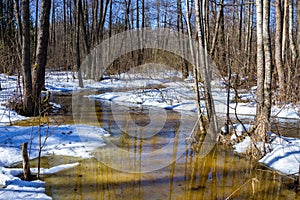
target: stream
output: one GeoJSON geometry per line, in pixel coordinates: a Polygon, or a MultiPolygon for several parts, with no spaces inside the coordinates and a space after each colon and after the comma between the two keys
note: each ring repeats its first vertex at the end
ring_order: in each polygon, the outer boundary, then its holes
{"type": "MultiPolygon", "coordinates": [[[[205,156],[197,154],[183,139],[186,135],[178,135],[182,114],[171,110],[166,111],[167,120],[162,130],[151,137],[146,137],[125,133],[131,129],[121,129],[115,120],[126,120],[127,116],[122,117],[124,106],[105,101],[94,101],[98,124],[111,133],[111,137],[107,138],[109,145],[94,150],[95,158],[87,159],[79,159],[63,156],[49,156],[42,159],[42,167],[51,167],[59,164],[75,162],[79,160],[80,166],[51,175],[42,177],[46,184],[46,193],[54,199],[149,199],[153,200],[174,199],[227,199],[265,199],[300,199],[295,191],[294,182],[291,178],[277,174],[258,163],[250,160],[234,153],[233,149],[216,144],[205,156]],[[165,145],[172,143],[172,148],[161,150],[165,145]],[[115,111],[119,109],[118,117],[113,117],[117,114],[112,112],[112,105],[115,111]]],[[[55,102],[62,104],[66,108],[57,116],[52,116],[53,120],[66,124],[74,123],[71,108],[72,98],[68,95],[54,97],[55,102]]],[[[299,137],[299,121],[283,121],[273,126],[274,130],[286,130],[284,136],[299,137]]],[[[149,119],[140,113],[134,112],[137,122],[141,127],[149,125],[149,119]]],[[[81,123],[97,125],[87,117],[81,123]]],[[[140,130],[134,134],[142,134],[140,130]]],[[[84,97],[85,101],[92,101],[84,97]]]]}

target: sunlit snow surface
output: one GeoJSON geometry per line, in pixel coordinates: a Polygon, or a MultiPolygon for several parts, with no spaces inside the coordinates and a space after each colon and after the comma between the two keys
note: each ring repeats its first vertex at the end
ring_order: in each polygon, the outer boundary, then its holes
{"type": "MultiPolygon", "coordinates": [[[[25,117],[21,116],[7,108],[7,101],[19,94],[17,86],[19,78],[16,76],[8,76],[0,73],[0,81],[2,89],[0,92],[0,186],[0,199],[51,199],[45,193],[44,182],[39,181],[27,182],[21,180],[16,176],[22,171],[19,169],[4,168],[16,162],[21,161],[20,150],[20,144],[24,142],[30,142],[30,138],[34,138],[31,145],[30,158],[37,157],[37,135],[39,131],[42,136],[42,140],[48,137],[46,144],[41,155],[64,155],[82,157],[90,157],[90,150],[104,144],[102,139],[109,134],[102,129],[94,126],[78,125],[81,129],[86,130],[89,136],[85,138],[84,134],[79,136],[77,132],[78,126],[73,125],[34,127],[27,127],[7,126],[12,122],[25,119],[25,117]]],[[[107,78],[99,82],[95,82],[91,80],[84,80],[85,89],[104,89],[109,88],[113,92],[108,92],[98,95],[91,95],[87,97],[91,99],[113,101],[111,102],[122,104],[135,104],[147,106],[153,106],[165,109],[171,109],[183,112],[196,112],[195,96],[193,90],[193,81],[191,77],[183,81],[173,78],[181,75],[175,72],[167,72],[154,77],[136,74],[122,74],[109,79],[107,78]],[[126,89],[126,92],[117,91],[121,88],[126,89]]],[[[300,139],[287,138],[271,135],[273,139],[271,145],[272,151],[259,161],[284,173],[291,174],[296,173],[299,167],[300,157],[300,139]]],[[[72,72],[51,72],[46,74],[46,88],[51,92],[69,92],[81,90],[78,86],[77,74],[72,72]]],[[[221,81],[216,81],[212,83],[212,93],[215,103],[216,110],[218,114],[226,114],[226,91],[221,81]]],[[[237,103],[237,114],[242,116],[251,117],[255,116],[256,108],[254,93],[241,93],[240,98],[248,103],[237,103]]],[[[272,115],[277,117],[289,119],[300,119],[298,112],[299,107],[291,105],[287,105],[282,108],[272,107],[272,115]]],[[[72,167],[75,167],[78,163],[58,166],[50,169],[41,169],[42,174],[52,173],[72,167]]],[[[235,145],[236,151],[244,151],[246,146],[250,144],[250,137],[242,143],[235,145]]],[[[235,103],[230,103],[230,113],[234,113],[235,103]]],[[[201,107],[204,108],[204,102],[201,100],[201,107]]],[[[232,100],[234,97],[234,93],[230,92],[232,100]]],[[[57,108],[61,105],[51,104],[57,108]]],[[[243,130],[237,125],[237,130],[243,130]]]]}
{"type": "MultiPolygon", "coordinates": [[[[300,157],[300,139],[296,138],[284,137],[271,132],[269,132],[270,144],[265,145],[268,152],[259,162],[260,162],[271,168],[279,171],[285,174],[290,175],[299,175],[300,157]]],[[[253,144],[249,136],[246,136],[244,140],[234,145],[235,151],[239,153],[245,153],[249,147],[253,144]]],[[[243,132],[245,132],[243,127],[239,124],[240,125],[234,125],[234,127],[238,136],[241,136],[243,132]]],[[[247,131],[251,129],[252,125],[245,125],[247,131]]],[[[235,135],[232,135],[231,139],[234,140],[236,139],[235,135]]],[[[257,144],[258,147],[262,147],[262,144],[257,144]]]]}
{"type": "MultiPolygon", "coordinates": [[[[32,127],[6,126],[0,126],[0,187],[5,187],[0,190],[0,199],[49,199],[44,193],[44,183],[40,181],[26,182],[17,177],[16,176],[22,173],[21,169],[4,168],[8,166],[21,160],[20,145],[25,142],[31,143],[29,154],[31,159],[38,156],[38,134],[41,134],[42,143],[47,138],[45,145],[42,151],[42,156],[47,155],[62,155],[86,158],[87,157],[91,157],[91,150],[104,145],[103,138],[109,136],[107,132],[101,128],[92,126],[80,125],[64,125],[60,126],[44,126],[40,127],[36,126],[32,127]]],[[[50,169],[41,169],[41,174],[51,174],[68,168],[77,166],[78,162],[74,164],[70,164],[57,166],[50,169]]],[[[34,174],[38,169],[32,169],[34,174]]]]}

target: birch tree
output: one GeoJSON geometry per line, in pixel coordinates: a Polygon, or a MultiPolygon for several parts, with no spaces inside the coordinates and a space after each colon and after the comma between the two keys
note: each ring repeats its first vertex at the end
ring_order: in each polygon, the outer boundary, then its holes
{"type": "Polygon", "coordinates": [[[216,133],[217,129],[217,123],[215,111],[214,104],[211,91],[210,82],[210,69],[208,63],[207,43],[206,39],[205,30],[206,23],[204,22],[208,19],[206,19],[206,4],[209,3],[205,0],[195,0],[195,6],[196,24],[196,28],[198,35],[199,49],[197,49],[199,57],[196,57],[198,64],[199,65],[197,65],[202,73],[202,77],[201,77],[204,81],[204,89],[205,101],[207,112],[208,118],[212,127],[210,127],[213,132],[216,133]]]}
{"type": "MultiPolygon", "coordinates": [[[[270,123],[271,101],[271,95],[272,65],[271,61],[272,57],[271,51],[270,32],[269,26],[270,20],[270,1],[266,0],[256,0],[256,9],[257,31],[257,94],[256,92],[257,97],[256,118],[255,116],[256,122],[255,127],[254,134],[253,138],[257,141],[268,142],[267,137],[267,133],[270,129],[270,123]]],[[[263,152],[252,152],[254,156],[262,156],[258,154],[266,154],[265,148],[263,152]]]]}
{"type": "Polygon", "coordinates": [[[284,95],[285,91],[285,79],[283,66],[282,53],[282,13],[281,9],[282,5],[281,0],[275,0],[276,18],[276,23],[275,42],[275,61],[277,70],[279,89],[279,93],[281,99],[284,95]]]}

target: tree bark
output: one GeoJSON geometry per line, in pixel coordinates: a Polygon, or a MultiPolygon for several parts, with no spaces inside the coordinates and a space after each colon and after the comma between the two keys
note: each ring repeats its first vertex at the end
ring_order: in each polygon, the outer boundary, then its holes
{"type": "MultiPolygon", "coordinates": [[[[272,76],[272,56],[271,49],[270,26],[270,1],[268,0],[264,0],[263,3],[263,43],[265,58],[265,65],[264,92],[264,114],[267,118],[269,122],[271,110],[271,100],[272,94],[271,90],[272,76]]],[[[268,127],[269,131],[271,127],[268,127]]]]}
{"type": "Polygon", "coordinates": [[[287,33],[288,17],[288,1],[290,0],[284,0],[284,4],[283,17],[283,21],[282,38],[282,59],[285,64],[286,47],[287,33]]]}
{"type": "MultiPolygon", "coordinates": [[[[262,142],[267,143],[268,141],[267,134],[270,129],[270,123],[271,101],[271,82],[272,66],[271,61],[272,57],[271,53],[270,32],[269,33],[270,1],[268,0],[256,0],[257,24],[257,94],[257,107],[255,119],[255,127],[253,139],[258,142],[262,142]]],[[[262,146],[264,147],[263,151],[257,149],[251,153],[254,158],[259,158],[266,153],[265,145],[262,146]]]]}
{"type": "Polygon", "coordinates": [[[206,10],[205,6],[207,2],[206,0],[195,0],[195,6],[196,24],[196,28],[198,35],[199,49],[197,50],[199,53],[199,57],[197,57],[198,61],[198,66],[202,73],[202,77],[201,77],[204,81],[205,105],[206,103],[207,115],[211,126],[210,129],[214,132],[212,133],[216,133],[217,129],[217,124],[215,111],[214,104],[211,91],[210,83],[211,77],[210,70],[208,64],[207,43],[206,44],[205,28],[206,14],[206,10]]]}
{"type": "Polygon", "coordinates": [[[284,98],[285,90],[285,79],[283,67],[282,52],[282,19],[281,4],[281,0],[277,0],[275,1],[276,17],[276,23],[275,42],[275,61],[277,70],[278,78],[279,90],[280,100],[283,96],[284,98]]]}
{"type": "Polygon", "coordinates": [[[33,69],[33,95],[35,102],[35,107],[34,111],[37,115],[39,111],[40,99],[41,91],[45,84],[45,71],[47,60],[47,55],[49,36],[50,14],[51,4],[51,0],[42,0],[41,4],[40,23],[40,27],[38,36],[38,40],[36,58],[36,62],[33,69]]]}
{"type": "Polygon", "coordinates": [[[298,54],[298,66],[300,66],[300,59],[299,61],[300,57],[300,1],[298,0],[296,1],[297,17],[297,38],[298,54]]]}
{"type": "Polygon", "coordinates": [[[34,39],[35,43],[34,54],[34,58],[33,58],[35,61],[36,57],[37,48],[38,38],[38,20],[39,4],[39,0],[36,0],[36,4],[35,7],[36,5],[35,12],[36,12],[35,15],[35,39],[34,37],[35,41],[34,39]]]}
{"type": "MultiPolygon", "coordinates": [[[[294,11],[293,7],[293,0],[289,0],[289,14],[288,21],[289,26],[288,30],[289,40],[290,50],[291,48],[292,61],[291,59],[292,63],[291,68],[293,68],[295,67],[297,55],[296,50],[296,46],[294,42],[293,31],[294,22],[294,18],[293,11],[294,11]]],[[[291,70],[289,70],[290,72],[291,74],[291,70]]],[[[289,75],[292,76],[292,74],[289,75]]]]}
{"type": "Polygon", "coordinates": [[[23,40],[22,47],[22,68],[23,72],[24,88],[24,103],[23,101],[24,114],[29,116],[33,114],[33,108],[32,87],[32,77],[31,73],[30,54],[30,17],[29,0],[22,0],[22,36],[23,34],[22,42],[23,40]]]}
{"type": "Polygon", "coordinates": [[[30,166],[28,154],[28,149],[27,151],[28,145],[28,143],[26,142],[21,145],[21,149],[23,161],[23,170],[24,180],[29,181],[32,179],[31,175],[30,166]]]}
{"type": "Polygon", "coordinates": [[[210,51],[210,55],[213,56],[214,54],[216,44],[218,36],[220,24],[221,23],[221,19],[223,11],[223,0],[220,0],[220,9],[218,13],[215,25],[214,38],[213,36],[212,45],[210,51]]]}
{"type": "Polygon", "coordinates": [[[256,115],[258,116],[261,114],[262,108],[264,104],[264,75],[265,77],[264,70],[264,58],[263,39],[263,11],[262,0],[256,0],[256,14],[257,34],[257,82],[257,93],[256,91],[257,100],[256,115]]]}
{"type": "MultiPolygon", "coordinates": [[[[78,73],[79,87],[83,88],[84,87],[83,83],[81,70],[80,68],[81,64],[80,51],[80,19],[81,13],[79,12],[83,9],[78,8],[83,4],[81,4],[81,0],[78,0],[77,9],[74,9],[74,12],[77,11],[77,22],[75,30],[76,30],[76,56],[77,70],[76,70],[78,73]]],[[[75,6],[76,4],[76,0],[74,0],[75,6]]]]}
{"type": "Polygon", "coordinates": [[[14,8],[15,6],[15,17],[17,22],[18,30],[18,41],[19,39],[18,43],[17,48],[18,46],[18,50],[20,61],[22,58],[22,50],[21,48],[23,43],[22,30],[22,25],[20,13],[19,2],[19,0],[15,0],[14,3],[15,3],[14,8]]]}

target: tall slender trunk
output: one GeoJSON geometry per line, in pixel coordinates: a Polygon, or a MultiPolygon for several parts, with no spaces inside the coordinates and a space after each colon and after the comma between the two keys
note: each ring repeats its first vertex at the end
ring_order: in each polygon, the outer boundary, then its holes
{"type": "MultiPolygon", "coordinates": [[[[255,120],[256,120],[254,135],[254,140],[261,142],[268,142],[267,134],[270,129],[270,123],[271,101],[271,94],[272,66],[271,61],[272,57],[271,53],[270,32],[269,33],[270,11],[270,0],[256,0],[257,24],[257,107],[255,120]]],[[[265,145],[262,146],[264,147],[263,151],[256,149],[256,151],[252,151],[252,155],[257,158],[259,158],[266,153],[265,145]]]]}
{"type": "Polygon", "coordinates": [[[36,58],[37,45],[38,41],[37,43],[38,37],[38,20],[39,4],[39,0],[36,0],[36,6],[35,13],[36,11],[35,16],[35,41],[34,56],[34,61],[36,58]]]}
{"type": "MultiPolygon", "coordinates": [[[[177,29],[178,33],[184,33],[183,26],[182,13],[182,9],[181,0],[177,0],[177,29]]],[[[188,77],[188,67],[187,63],[186,63],[184,58],[181,58],[181,69],[183,79],[188,77]]],[[[179,47],[180,49],[184,49],[185,48],[185,44],[180,40],[179,41],[179,47]]]]}
{"type": "Polygon", "coordinates": [[[298,0],[296,1],[297,17],[297,38],[298,54],[298,66],[300,66],[299,62],[300,64],[300,1],[298,0]]]}
{"type": "MultiPolygon", "coordinates": [[[[84,87],[82,77],[80,66],[81,66],[80,49],[80,21],[81,15],[80,11],[82,10],[80,7],[82,4],[81,0],[78,0],[77,9],[73,9],[77,11],[77,22],[75,30],[76,30],[76,58],[78,77],[79,83],[79,87],[83,88],[84,87]]],[[[76,0],[74,2],[76,5],[76,0]]]]}
{"type": "Polygon", "coordinates": [[[283,8],[284,6],[283,13],[283,20],[282,37],[282,59],[285,64],[286,47],[287,35],[288,16],[288,1],[290,0],[284,0],[284,4],[283,8]]]}
{"type": "Polygon", "coordinates": [[[30,54],[30,15],[29,0],[22,0],[22,33],[23,37],[22,42],[23,40],[22,47],[22,67],[23,71],[24,89],[24,99],[23,106],[25,114],[26,115],[32,115],[33,113],[33,108],[32,87],[32,77],[31,73],[30,54]]]}
{"type": "Polygon", "coordinates": [[[113,36],[112,35],[112,15],[113,5],[112,7],[113,3],[112,5],[112,0],[110,0],[109,15],[109,37],[113,36]]]}
{"type": "MultiPolygon", "coordinates": [[[[271,90],[272,76],[272,57],[271,48],[270,27],[270,1],[268,0],[264,0],[263,3],[263,8],[264,6],[263,13],[263,41],[265,57],[265,70],[264,91],[264,114],[267,118],[268,120],[270,119],[271,107],[271,100],[272,94],[271,90]]],[[[268,130],[270,130],[270,127],[268,127],[268,130]]]]}
{"type": "Polygon", "coordinates": [[[33,73],[33,94],[35,106],[34,113],[38,114],[39,110],[40,100],[41,91],[44,86],[45,82],[45,71],[47,60],[47,53],[49,37],[50,15],[51,4],[51,0],[42,0],[41,4],[40,23],[40,27],[38,35],[38,40],[36,58],[36,62],[34,66],[33,73]]]}
{"type": "Polygon", "coordinates": [[[214,54],[216,44],[218,36],[220,24],[221,23],[221,19],[223,11],[223,0],[220,0],[220,9],[218,13],[215,25],[214,36],[212,41],[212,45],[210,51],[210,55],[213,56],[214,54]]]}
{"type": "Polygon", "coordinates": [[[263,39],[263,11],[262,0],[256,0],[256,14],[257,34],[257,82],[257,89],[256,93],[257,99],[257,105],[256,110],[257,108],[256,115],[260,116],[262,109],[264,105],[264,79],[265,75],[264,70],[264,58],[263,39]]]}
{"type": "Polygon", "coordinates": [[[238,41],[238,46],[240,53],[242,49],[242,38],[243,30],[242,32],[243,26],[243,6],[244,0],[241,0],[240,8],[239,19],[239,26],[238,41]]]}
{"type": "Polygon", "coordinates": [[[289,44],[291,51],[292,59],[292,63],[291,67],[294,68],[296,63],[297,54],[296,50],[296,46],[294,42],[293,30],[294,26],[294,17],[293,10],[294,12],[293,0],[289,0],[289,14],[288,21],[289,26],[288,30],[289,40],[289,44]]]}
{"type": "Polygon", "coordinates": [[[199,124],[201,132],[202,132],[205,130],[204,128],[202,114],[200,103],[200,95],[198,81],[198,70],[199,60],[197,60],[195,53],[194,55],[195,49],[196,47],[193,46],[191,29],[190,20],[190,11],[189,0],[185,0],[186,2],[186,16],[187,30],[189,38],[189,45],[190,47],[192,60],[194,61],[193,66],[194,83],[196,96],[196,104],[197,112],[199,120],[199,124]]]}
{"type": "Polygon", "coordinates": [[[198,35],[199,48],[198,53],[199,51],[199,57],[196,59],[199,59],[199,66],[197,67],[200,67],[202,73],[202,77],[201,77],[204,81],[204,85],[205,101],[207,112],[208,118],[210,122],[211,127],[209,128],[214,132],[212,133],[216,133],[217,129],[217,124],[215,111],[214,104],[211,91],[210,82],[211,77],[210,70],[208,64],[207,43],[205,35],[206,25],[205,21],[207,20],[206,17],[206,11],[205,6],[207,2],[206,0],[201,0],[201,1],[200,5],[199,2],[200,0],[195,0],[195,4],[196,24],[196,28],[198,35]]]}
{"type": "Polygon", "coordinates": [[[276,15],[276,23],[275,42],[275,61],[277,70],[279,87],[280,98],[284,97],[285,91],[285,79],[283,67],[282,52],[282,17],[281,4],[281,0],[277,0],[275,1],[276,15]]]}
{"type": "Polygon", "coordinates": [[[18,34],[17,32],[18,38],[18,45],[17,45],[19,57],[20,61],[22,58],[22,50],[21,48],[23,44],[22,27],[20,11],[19,4],[19,0],[15,0],[14,3],[15,3],[14,7],[15,5],[15,17],[17,22],[18,30],[18,34]]]}

